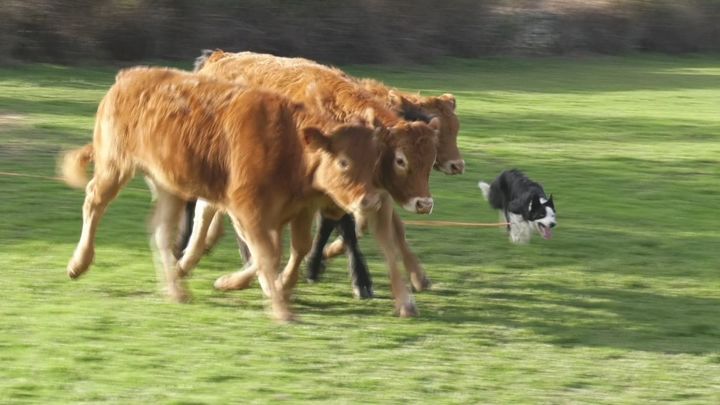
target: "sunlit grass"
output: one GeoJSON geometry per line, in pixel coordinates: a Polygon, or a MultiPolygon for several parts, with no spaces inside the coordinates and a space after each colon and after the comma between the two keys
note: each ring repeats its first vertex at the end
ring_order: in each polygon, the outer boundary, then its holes
{"type": "MultiPolygon", "coordinates": [[[[299,401],[337,403],[379,402],[472,403],[635,403],[662,402],[717,403],[720,399],[720,290],[717,207],[720,196],[720,59],[707,57],[655,57],[631,58],[449,60],[432,67],[347,67],[347,71],[427,94],[451,92],[457,96],[462,128],[460,142],[467,164],[466,175],[450,177],[434,172],[431,183],[437,206],[431,219],[486,223],[498,220],[475,186],[479,179],[490,180],[505,168],[519,167],[554,194],[560,222],[553,241],[534,240],[528,247],[510,246],[501,230],[408,226],[408,236],[434,282],[434,290],[416,295],[421,317],[411,320],[395,319],[382,259],[370,237],[362,243],[373,273],[378,297],[370,301],[352,300],[343,258],[332,262],[321,284],[299,284],[294,305],[303,322],[289,326],[276,326],[267,317],[259,288],[231,294],[212,291],[213,279],[240,266],[233,238],[227,237],[199,266],[190,284],[195,300],[189,305],[170,304],[159,294],[145,227],[151,204],[145,185],[139,178],[112,204],[99,229],[95,266],[78,281],[69,281],[63,271],[79,235],[82,193],[46,179],[0,176],[0,261],[4,302],[0,306],[0,402],[19,403],[105,402],[124,403],[206,403],[299,401]]],[[[0,171],[53,177],[57,152],[90,140],[95,106],[114,79],[116,69],[36,65],[0,70],[0,171]]]]}

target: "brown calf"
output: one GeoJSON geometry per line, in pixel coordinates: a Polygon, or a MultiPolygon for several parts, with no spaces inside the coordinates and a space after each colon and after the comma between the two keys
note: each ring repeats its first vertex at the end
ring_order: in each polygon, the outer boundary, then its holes
{"type": "Polygon", "coordinates": [[[417,94],[406,93],[394,88],[387,87],[382,83],[373,79],[356,79],[358,84],[381,100],[385,101],[387,107],[395,110],[404,116],[413,116],[419,114],[439,117],[441,124],[439,137],[438,154],[436,160],[435,169],[450,175],[463,174],[465,163],[457,146],[457,138],[460,126],[458,117],[455,112],[456,108],[456,100],[453,95],[447,93],[440,96],[434,96],[424,97],[417,94]]]}
{"type": "MultiPolygon", "coordinates": [[[[382,202],[390,208],[380,210],[380,215],[373,214],[370,220],[374,225],[376,237],[389,265],[396,301],[396,308],[401,315],[413,315],[416,311],[412,298],[397,272],[397,251],[410,252],[398,245],[408,246],[405,240],[398,237],[393,220],[397,216],[392,208],[392,198],[411,212],[430,213],[432,209],[432,199],[429,192],[429,174],[436,160],[436,138],[441,123],[436,119],[427,124],[422,122],[407,122],[400,119],[396,113],[342,72],[301,58],[282,58],[271,55],[243,52],[235,54],[216,51],[198,66],[198,73],[277,91],[294,101],[309,103],[316,102],[336,120],[347,121],[359,115],[380,126],[388,128],[387,136],[381,137],[381,170],[376,171],[375,184],[389,193],[382,202]],[[308,88],[312,88],[315,95],[308,100],[308,88]]],[[[235,285],[222,281],[219,285],[223,290],[247,287],[247,278],[238,278],[239,282],[235,285]]],[[[422,272],[416,257],[412,263],[417,265],[407,269],[412,272],[422,272]]],[[[425,279],[423,275],[412,279],[425,279]]],[[[422,283],[418,282],[416,287],[421,288],[422,283]]]]}
{"type": "MultiPolygon", "coordinates": [[[[456,108],[456,100],[452,94],[444,94],[440,96],[423,97],[416,94],[406,93],[394,88],[387,87],[382,83],[373,79],[360,79],[350,78],[361,87],[372,94],[389,109],[406,118],[428,116],[438,117],[440,121],[439,134],[439,141],[434,168],[448,175],[462,174],[465,169],[465,163],[457,146],[457,138],[459,130],[459,120],[455,112],[456,108]]],[[[404,225],[397,214],[393,212],[393,223],[397,233],[400,251],[405,267],[410,274],[412,283],[415,289],[419,291],[429,287],[430,281],[426,275],[417,257],[411,250],[405,238],[405,232],[404,225]]],[[[323,254],[325,258],[331,258],[341,254],[346,248],[344,239],[337,239],[324,250],[323,254]]],[[[359,218],[360,225],[362,229],[362,218],[359,218]]]]}
{"type": "Polygon", "coordinates": [[[276,272],[281,259],[281,233],[285,224],[291,222],[293,256],[303,258],[311,242],[310,227],[314,212],[331,197],[333,202],[348,211],[377,207],[379,197],[372,184],[373,164],[378,154],[372,131],[364,126],[340,126],[328,137],[312,126],[299,129],[294,118],[302,107],[279,95],[170,69],[148,68],[122,70],[98,107],[93,143],[66,155],[62,167],[64,176],[69,184],[80,185],[85,181],[85,167],[92,158],[95,163],[94,177],[87,183],[81,238],[68,266],[68,274],[74,279],[88,270],[94,255],[94,237],[100,219],[109,203],[132,177],[136,169],[142,170],[155,184],[157,203],[153,220],[153,241],[157,246],[164,269],[169,295],[182,301],[186,295],[172,251],[176,227],[185,199],[202,198],[226,210],[254,256],[253,265],[268,288],[273,314],[279,320],[291,320],[286,295],[278,291],[276,272]]]}

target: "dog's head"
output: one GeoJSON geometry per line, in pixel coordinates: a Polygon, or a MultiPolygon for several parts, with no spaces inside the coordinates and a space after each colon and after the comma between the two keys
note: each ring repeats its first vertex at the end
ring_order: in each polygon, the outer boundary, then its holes
{"type": "Polygon", "coordinates": [[[552,195],[547,199],[534,195],[532,198],[529,206],[528,219],[541,236],[545,239],[552,239],[552,230],[557,224],[555,207],[553,201],[552,195]]]}

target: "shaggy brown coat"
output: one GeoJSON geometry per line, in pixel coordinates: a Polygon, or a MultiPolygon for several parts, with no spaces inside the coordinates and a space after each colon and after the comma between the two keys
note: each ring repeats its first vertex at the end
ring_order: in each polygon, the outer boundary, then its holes
{"type": "Polygon", "coordinates": [[[303,107],[275,93],[254,89],[170,69],[150,68],[134,68],[121,71],[98,107],[92,146],[88,145],[66,155],[62,167],[64,176],[69,184],[78,186],[85,182],[85,167],[92,158],[95,164],[94,176],[87,185],[81,238],[68,266],[68,273],[73,279],[88,270],[94,255],[94,238],[98,223],[107,206],[138,169],[142,170],[155,184],[157,203],[152,223],[153,237],[163,264],[169,294],[176,299],[185,299],[186,295],[172,251],[176,227],[185,199],[200,197],[228,211],[236,229],[247,243],[254,258],[253,265],[267,286],[274,316],[283,321],[292,317],[287,302],[288,290],[294,283],[276,284],[278,266],[281,259],[281,233],[285,224],[291,222],[293,251],[297,264],[309,249],[311,241],[310,228],[314,212],[331,198],[333,202],[348,211],[376,208],[380,199],[372,183],[373,165],[378,153],[372,130],[364,126],[343,125],[337,128],[328,137],[314,127],[297,128],[296,118],[303,107]]]}
{"type": "MultiPolygon", "coordinates": [[[[388,192],[393,199],[409,210],[420,213],[429,213],[432,209],[432,201],[429,191],[429,174],[436,160],[436,137],[441,123],[436,118],[429,125],[422,122],[406,122],[399,118],[396,112],[388,108],[384,102],[359,86],[357,82],[340,71],[302,58],[283,58],[270,55],[247,52],[231,53],[216,51],[198,66],[198,73],[280,92],[294,101],[309,103],[316,102],[336,119],[343,121],[350,120],[359,115],[378,126],[389,127],[389,137],[383,137],[380,170],[376,171],[375,184],[388,192]]],[[[380,214],[373,214],[369,221],[374,223],[376,237],[385,255],[390,271],[396,302],[396,309],[402,315],[414,315],[416,311],[412,298],[397,271],[397,251],[403,252],[403,259],[417,289],[425,288],[429,284],[416,258],[405,241],[402,223],[393,209],[391,198],[387,196],[382,200],[390,209],[381,209],[380,214]]],[[[247,287],[247,278],[236,285],[222,283],[221,287],[227,289],[247,287]]]]}

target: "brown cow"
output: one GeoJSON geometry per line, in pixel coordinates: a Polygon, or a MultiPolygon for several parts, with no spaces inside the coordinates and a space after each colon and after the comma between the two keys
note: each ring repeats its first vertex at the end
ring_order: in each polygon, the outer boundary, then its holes
{"type": "Polygon", "coordinates": [[[276,94],[171,69],[151,68],[134,68],[121,71],[98,107],[93,143],[66,155],[61,166],[68,184],[81,185],[86,182],[85,167],[92,158],[95,163],[94,178],[87,184],[81,238],[68,266],[68,274],[74,279],[88,270],[94,255],[94,237],[99,221],[107,206],[138,169],[144,171],[155,186],[157,203],[152,224],[154,242],[157,246],[164,269],[168,292],[175,299],[182,300],[187,296],[172,251],[175,230],[185,199],[201,197],[226,210],[254,257],[253,264],[268,288],[274,317],[288,321],[292,316],[287,303],[287,291],[277,292],[276,271],[281,259],[281,233],[285,224],[291,222],[293,255],[297,263],[305,255],[311,242],[310,226],[315,210],[330,200],[347,211],[375,209],[379,204],[379,196],[372,184],[373,164],[379,154],[371,129],[364,126],[342,125],[327,137],[319,130],[294,119],[303,107],[276,94]]]}
{"type": "MultiPolygon", "coordinates": [[[[420,114],[439,118],[439,140],[434,167],[447,174],[462,174],[466,166],[457,146],[457,137],[459,130],[459,121],[455,112],[456,100],[450,93],[435,97],[423,97],[390,88],[375,80],[353,78],[338,69],[322,65],[303,58],[288,58],[250,52],[230,53],[216,51],[205,58],[199,58],[196,68],[201,73],[277,90],[297,101],[309,84],[323,93],[323,105],[341,121],[354,114],[359,114],[366,108],[372,108],[380,124],[394,125],[400,118],[420,114]]],[[[400,217],[393,211],[393,223],[398,244],[405,268],[409,272],[414,288],[419,291],[428,288],[430,283],[417,257],[412,251],[405,238],[405,229],[400,217]]],[[[345,239],[338,239],[324,250],[324,257],[333,257],[345,251],[345,239]]],[[[398,179],[384,170],[382,175],[390,187],[398,179]]],[[[412,211],[412,205],[407,205],[390,189],[394,199],[405,208],[412,211]]]]}
{"type": "MultiPolygon", "coordinates": [[[[312,88],[319,97],[321,108],[337,120],[346,121],[360,115],[381,126],[388,127],[390,136],[383,139],[383,151],[381,157],[381,170],[376,173],[376,185],[389,192],[382,202],[390,207],[381,210],[381,216],[374,215],[370,220],[374,223],[376,237],[389,265],[397,311],[403,316],[414,315],[416,311],[412,298],[397,271],[397,251],[410,251],[399,247],[401,243],[407,246],[406,240],[399,240],[393,221],[393,216],[397,217],[392,208],[392,198],[407,209],[419,213],[429,213],[432,209],[432,199],[429,192],[429,174],[436,160],[436,143],[432,141],[438,133],[440,122],[436,119],[427,124],[422,122],[406,122],[369,92],[362,89],[356,82],[337,70],[301,58],[282,58],[271,55],[243,52],[235,54],[216,51],[198,67],[198,73],[277,91],[294,101],[314,103],[316,98],[308,99],[308,88],[312,88]]],[[[247,287],[251,275],[248,271],[218,280],[216,286],[222,289],[237,289],[247,287]]]]}

